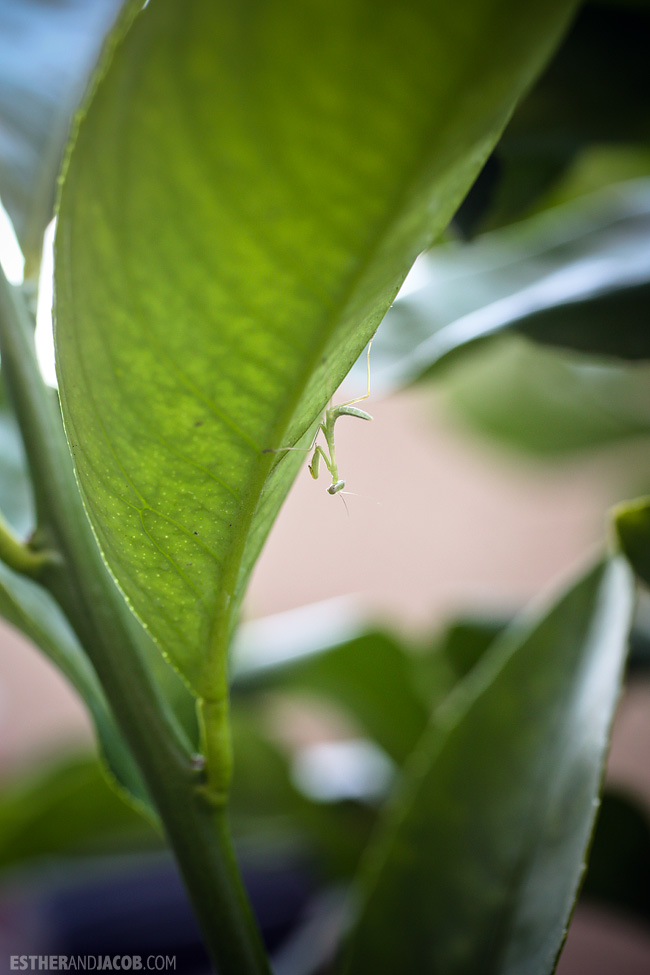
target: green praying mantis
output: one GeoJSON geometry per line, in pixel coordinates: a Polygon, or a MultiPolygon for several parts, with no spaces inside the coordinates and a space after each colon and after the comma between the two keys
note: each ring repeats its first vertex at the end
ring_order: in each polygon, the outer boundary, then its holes
{"type": "MultiPolygon", "coordinates": [[[[367,377],[368,381],[366,393],[347,402],[333,406],[329,406],[324,413],[313,442],[309,448],[304,449],[305,454],[314,451],[308,468],[313,479],[319,478],[321,459],[331,476],[331,482],[326,491],[332,496],[341,493],[345,487],[345,481],[340,478],[336,459],[334,431],[337,420],[342,416],[350,416],[369,421],[372,420],[372,415],[354,405],[369,398],[370,394],[370,352],[372,344],[371,338],[367,352],[367,377]],[[325,440],[325,446],[316,443],[318,436],[322,433],[325,440]]],[[[284,447],[278,450],[264,452],[276,452],[294,450],[303,450],[303,448],[284,447]]]]}

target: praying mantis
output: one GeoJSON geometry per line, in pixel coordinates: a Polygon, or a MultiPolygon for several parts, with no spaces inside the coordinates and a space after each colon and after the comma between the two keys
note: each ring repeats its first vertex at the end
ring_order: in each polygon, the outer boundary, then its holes
{"type": "MultiPolygon", "coordinates": [[[[372,420],[372,415],[354,405],[369,398],[370,394],[370,352],[372,344],[371,338],[367,352],[367,375],[368,383],[366,393],[347,402],[333,406],[328,407],[324,413],[315,437],[310,447],[305,450],[306,454],[314,450],[309,467],[309,471],[313,479],[319,478],[321,459],[331,476],[331,482],[327,489],[328,494],[333,495],[339,494],[345,487],[345,481],[340,478],[336,459],[335,450],[334,428],[337,421],[341,416],[350,416],[369,421],[372,420]],[[324,436],[325,446],[315,443],[320,433],[324,436]]],[[[279,451],[300,450],[304,448],[280,447],[279,451]]]]}
{"type": "Polygon", "coordinates": [[[339,494],[345,487],[345,481],[339,477],[338,468],[335,453],[334,428],[337,421],[341,416],[351,416],[370,421],[373,416],[353,405],[369,398],[370,394],[370,358],[371,340],[368,346],[367,355],[367,375],[368,381],[367,392],[363,395],[344,403],[326,409],[313,443],[314,451],[309,468],[310,474],[314,479],[318,479],[321,458],[333,479],[327,488],[327,492],[331,495],[339,494]],[[316,445],[315,441],[321,431],[326,441],[326,448],[320,445],[316,445]]]}

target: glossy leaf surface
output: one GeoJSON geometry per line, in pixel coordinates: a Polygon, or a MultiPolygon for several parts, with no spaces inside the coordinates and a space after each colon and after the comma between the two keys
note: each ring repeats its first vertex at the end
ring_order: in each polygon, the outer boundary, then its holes
{"type": "Polygon", "coordinates": [[[123,0],[3,0],[0,4],[0,197],[12,220],[30,270],[38,266],[45,228],[52,218],[57,177],[70,124],[102,42],[123,0]]]}
{"type": "Polygon", "coordinates": [[[517,225],[479,238],[470,245],[453,244],[436,248],[420,261],[417,277],[420,287],[397,301],[387,316],[373,346],[375,385],[388,389],[419,377],[462,348],[509,330],[515,330],[542,343],[627,360],[650,359],[650,334],[647,325],[650,278],[650,182],[639,179],[543,213],[517,225]]]}
{"type": "Polygon", "coordinates": [[[633,589],[623,560],[593,569],[542,618],[523,627],[520,620],[500,638],[442,708],[415,755],[361,876],[359,920],[351,936],[347,972],[484,973],[546,975],[553,970],[584,864],[585,848],[591,831],[611,720],[618,695],[633,604],[633,589]]]}
{"type": "Polygon", "coordinates": [[[152,0],[112,47],[76,135],[61,199],[57,249],[57,355],[64,416],[84,498],[106,560],[136,611],[200,696],[215,695],[214,678],[250,570],[302,458],[299,453],[265,453],[285,445],[307,445],[324,406],[374,331],[416,256],[447,223],[505,123],[512,106],[557,41],[575,4],[560,0],[524,10],[519,3],[472,0],[449,4],[309,0],[300,5],[284,0],[260,3],[152,0]]]}

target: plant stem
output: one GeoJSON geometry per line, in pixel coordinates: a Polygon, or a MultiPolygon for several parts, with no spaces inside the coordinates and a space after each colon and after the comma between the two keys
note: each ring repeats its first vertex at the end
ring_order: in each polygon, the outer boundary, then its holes
{"type": "Polygon", "coordinates": [[[228,831],[225,810],[216,808],[207,798],[202,770],[198,768],[182,730],[153,680],[142,654],[143,641],[148,638],[134,617],[105,566],[82,505],[54,393],[45,386],[35,358],[31,323],[20,293],[8,283],[0,269],[0,350],[3,374],[21,428],[33,483],[38,523],[36,537],[43,547],[56,551],[61,559],[44,567],[39,578],[62,606],[90,658],[119,726],[134,755],[175,854],[208,947],[222,975],[268,975],[269,966],[240,879],[228,831]]]}
{"type": "Polygon", "coordinates": [[[19,573],[33,577],[37,577],[49,562],[56,559],[56,554],[45,551],[35,551],[16,537],[0,513],[0,559],[10,568],[19,573]]]}

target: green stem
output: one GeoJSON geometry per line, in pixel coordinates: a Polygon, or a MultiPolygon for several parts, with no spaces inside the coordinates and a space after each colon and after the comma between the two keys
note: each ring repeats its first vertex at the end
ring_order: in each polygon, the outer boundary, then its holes
{"type": "Polygon", "coordinates": [[[232,773],[232,748],[229,715],[229,702],[227,692],[223,697],[214,699],[204,699],[199,702],[199,717],[201,729],[202,751],[205,757],[206,777],[206,788],[213,802],[219,806],[224,806],[227,801],[232,773]]]}
{"type": "MultiPolygon", "coordinates": [[[[214,659],[217,664],[211,668],[209,681],[204,681],[211,691],[200,699],[198,709],[201,738],[201,749],[205,759],[206,790],[215,806],[225,806],[229,793],[232,774],[232,747],[229,711],[228,662],[228,648],[224,637],[219,647],[214,648],[214,659]]],[[[227,609],[227,600],[223,600],[224,616],[227,609]]],[[[225,627],[221,626],[221,634],[226,633],[225,627]]]]}
{"type": "Polygon", "coordinates": [[[94,538],[80,498],[54,394],[44,384],[37,365],[33,345],[33,328],[20,295],[0,272],[0,348],[3,375],[19,421],[33,481],[40,544],[61,554],[60,561],[43,567],[39,580],[51,591],[67,615],[91,661],[117,721],[140,768],[173,849],[209,949],[222,975],[268,975],[269,968],[238,872],[223,811],[215,808],[206,795],[203,771],[198,767],[182,731],[152,678],[141,653],[143,640],[148,638],[132,614],[108,572],[94,538]]]}
{"type": "Polygon", "coordinates": [[[20,541],[14,534],[4,519],[0,514],[0,559],[10,568],[19,573],[33,577],[37,577],[47,565],[57,561],[57,553],[46,551],[37,551],[20,541]]]}

